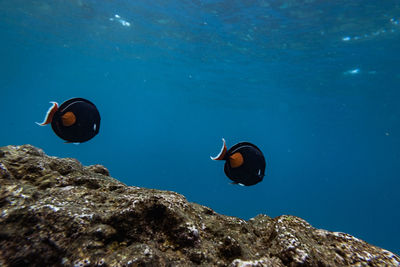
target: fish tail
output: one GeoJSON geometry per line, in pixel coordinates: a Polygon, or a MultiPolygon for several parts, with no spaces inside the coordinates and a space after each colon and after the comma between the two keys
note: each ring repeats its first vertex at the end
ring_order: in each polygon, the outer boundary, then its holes
{"type": "Polygon", "coordinates": [[[213,157],[211,156],[209,157],[213,160],[223,160],[225,158],[227,150],[226,143],[224,138],[222,138],[223,144],[223,145],[220,152],[217,156],[213,157]]]}
{"type": "Polygon", "coordinates": [[[56,102],[50,102],[52,105],[47,112],[45,118],[43,122],[41,123],[35,122],[40,126],[44,126],[52,122],[53,117],[55,113],[58,109],[58,103],[56,102]]]}

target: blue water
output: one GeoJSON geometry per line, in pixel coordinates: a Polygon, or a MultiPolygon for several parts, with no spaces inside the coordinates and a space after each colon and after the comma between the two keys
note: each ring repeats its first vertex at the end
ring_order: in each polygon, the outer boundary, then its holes
{"type": "Polygon", "coordinates": [[[47,155],[76,158],[86,165],[101,163],[110,170],[112,176],[129,185],[175,191],[186,196],[188,200],[208,206],[220,213],[248,219],[262,213],[273,217],[286,214],[302,217],[316,227],[351,234],[368,242],[399,254],[400,154],[400,2],[392,0],[325,1],[207,0],[104,1],[84,0],[0,0],[0,111],[1,117],[0,145],[18,145],[27,143],[43,148],[47,155]],[[95,103],[102,116],[100,134],[90,141],[79,145],[66,144],[53,133],[50,126],[40,127],[33,122],[42,120],[52,101],[62,102],[73,97],[84,97],[95,103]],[[223,136],[229,147],[240,141],[250,141],[262,149],[267,161],[266,177],[263,182],[251,187],[233,186],[223,172],[223,162],[212,162],[208,156],[219,153],[223,136]]]}

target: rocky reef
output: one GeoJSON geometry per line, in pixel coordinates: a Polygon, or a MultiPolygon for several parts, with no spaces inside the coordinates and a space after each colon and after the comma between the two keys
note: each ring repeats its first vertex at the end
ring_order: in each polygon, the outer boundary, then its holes
{"type": "Polygon", "coordinates": [[[217,214],[210,208],[189,202],[181,195],[171,192],[127,186],[111,177],[107,169],[101,165],[83,166],[75,159],[51,157],[44,154],[42,150],[29,145],[0,147],[0,266],[207,266],[399,266],[400,258],[395,254],[367,243],[348,234],[317,229],[298,217],[282,215],[276,218],[260,215],[247,221],[237,218],[217,214]]]}

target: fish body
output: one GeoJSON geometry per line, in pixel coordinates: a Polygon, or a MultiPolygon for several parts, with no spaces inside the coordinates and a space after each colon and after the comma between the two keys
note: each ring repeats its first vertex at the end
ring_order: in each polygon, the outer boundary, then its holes
{"type": "Polygon", "coordinates": [[[81,143],[89,140],[99,133],[101,117],[95,105],[91,102],[82,98],[74,98],[62,103],[59,107],[56,102],[50,102],[54,105],[49,109],[43,122],[38,124],[43,126],[51,123],[52,128],[57,136],[69,143],[81,143]]]}
{"type": "Polygon", "coordinates": [[[265,174],[266,162],[263,154],[259,148],[253,144],[248,142],[241,142],[235,145],[228,150],[226,146],[225,140],[223,138],[223,146],[220,153],[215,157],[211,157],[211,159],[216,160],[225,160],[224,171],[227,177],[232,180],[234,184],[238,184],[247,186],[254,185],[262,181],[265,174]]]}

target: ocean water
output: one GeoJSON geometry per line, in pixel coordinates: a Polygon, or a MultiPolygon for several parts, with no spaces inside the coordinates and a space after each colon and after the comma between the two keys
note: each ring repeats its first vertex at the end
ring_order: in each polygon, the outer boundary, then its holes
{"type": "Polygon", "coordinates": [[[30,144],[42,148],[48,155],[75,158],[86,165],[103,164],[109,169],[112,176],[129,185],[175,191],[186,196],[189,201],[208,206],[219,213],[248,219],[262,213],[273,217],[285,214],[299,216],[318,228],[344,232],[399,254],[400,222],[400,2],[396,0],[357,0],[353,1],[285,0],[156,0],[152,1],[104,0],[0,0],[0,111],[1,117],[0,146],[30,144]],[[84,97],[95,103],[102,117],[100,132],[93,140],[78,145],[66,144],[53,133],[50,126],[40,127],[33,122],[42,121],[51,101],[62,102],[73,97],[84,97]],[[223,162],[212,162],[209,156],[218,154],[222,143],[221,138],[225,138],[229,147],[240,141],[250,141],[262,149],[267,161],[266,176],[260,184],[248,187],[231,185],[223,170],[223,162]]]}

